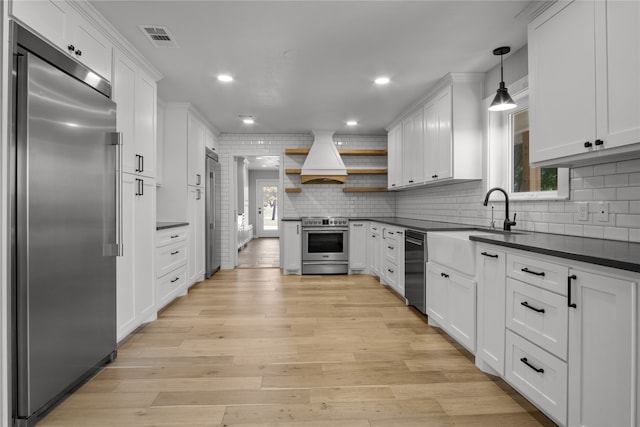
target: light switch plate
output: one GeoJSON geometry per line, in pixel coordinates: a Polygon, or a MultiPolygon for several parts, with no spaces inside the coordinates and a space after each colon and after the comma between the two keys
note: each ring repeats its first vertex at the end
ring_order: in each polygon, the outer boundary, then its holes
{"type": "Polygon", "coordinates": [[[588,221],[588,203],[584,202],[582,203],[578,203],[578,220],[583,221],[588,221]]]}
{"type": "Polygon", "coordinates": [[[596,217],[597,221],[602,222],[608,222],[609,218],[609,203],[607,202],[598,202],[597,209],[596,217]]]}

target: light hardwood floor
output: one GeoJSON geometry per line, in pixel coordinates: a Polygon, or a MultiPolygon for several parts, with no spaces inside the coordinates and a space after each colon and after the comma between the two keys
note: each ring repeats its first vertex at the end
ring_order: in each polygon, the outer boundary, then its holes
{"type": "Polygon", "coordinates": [[[279,269],[238,269],[221,271],[210,279],[199,284],[121,346],[117,359],[45,418],[40,426],[244,426],[476,426],[533,426],[553,424],[502,381],[484,374],[475,368],[471,356],[447,337],[427,325],[425,318],[404,305],[400,299],[370,276],[281,276],[279,269]]]}
{"type": "Polygon", "coordinates": [[[279,267],[279,257],[280,253],[279,238],[254,238],[238,254],[238,268],[275,268],[279,267]]]}

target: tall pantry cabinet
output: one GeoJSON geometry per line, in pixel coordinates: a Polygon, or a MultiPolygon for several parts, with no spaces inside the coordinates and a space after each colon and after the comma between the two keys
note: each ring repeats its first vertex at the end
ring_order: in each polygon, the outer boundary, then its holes
{"type": "Polygon", "coordinates": [[[113,98],[117,105],[117,130],[121,133],[123,170],[121,204],[123,235],[123,255],[117,259],[117,339],[121,340],[143,323],[156,319],[154,251],[155,244],[154,240],[156,224],[156,178],[155,155],[156,133],[156,82],[151,76],[124,54],[116,50],[114,57],[113,98]]]}
{"type": "Polygon", "coordinates": [[[216,137],[206,122],[189,103],[165,103],[164,108],[164,150],[163,183],[158,192],[158,211],[162,221],[185,221],[189,223],[187,274],[188,286],[204,279],[205,269],[205,148],[207,141],[216,137]]]}

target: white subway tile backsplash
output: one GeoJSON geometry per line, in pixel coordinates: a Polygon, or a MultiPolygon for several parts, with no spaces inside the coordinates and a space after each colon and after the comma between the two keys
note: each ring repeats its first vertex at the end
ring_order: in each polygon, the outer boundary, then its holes
{"type": "Polygon", "coordinates": [[[611,175],[616,173],[616,163],[604,163],[606,164],[595,165],[594,168],[594,175],[611,175]]]}
{"type": "Polygon", "coordinates": [[[583,233],[584,237],[599,238],[601,239],[604,238],[604,227],[602,226],[596,226],[587,225],[583,226],[583,233]]]}
{"type": "Polygon", "coordinates": [[[622,240],[624,241],[629,240],[629,230],[625,228],[615,227],[604,227],[604,238],[612,240],[622,240]]]}
{"type": "Polygon", "coordinates": [[[640,242],[640,229],[629,229],[629,241],[632,242],[640,242]]]}
{"type": "Polygon", "coordinates": [[[601,188],[597,189],[593,189],[593,200],[604,201],[612,200],[616,200],[617,198],[617,193],[615,188],[608,188],[606,189],[601,188]]]}
{"type": "Polygon", "coordinates": [[[629,174],[616,174],[614,175],[610,175],[605,177],[604,186],[607,187],[618,187],[625,186],[629,185],[629,174]]]}
{"type": "Polygon", "coordinates": [[[640,200],[640,185],[635,187],[622,187],[617,189],[617,200],[640,200]]]}
{"type": "Polygon", "coordinates": [[[629,176],[629,185],[640,185],[640,172],[636,172],[638,173],[630,173],[629,176]]]}
{"type": "Polygon", "coordinates": [[[587,166],[585,167],[581,167],[572,169],[571,172],[571,177],[574,178],[579,178],[590,177],[594,175],[594,167],[592,166],[587,166]]]}
{"type": "Polygon", "coordinates": [[[585,189],[601,188],[604,187],[604,176],[595,176],[591,177],[583,178],[583,183],[582,188],[585,189]]]}
{"type": "Polygon", "coordinates": [[[571,199],[577,201],[587,201],[594,200],[593,191],[592,189],[584,189],[580,190],[571,190],[571,199]]]}
{"type": "Polygon", "coordinates": [[[640,171],[640,158],[631,160],[621,161],[617,163],[616,168],[617,173],[632,173],[640,171]]]}
{"type": "Polygon", "coordinates": [[[583,226],[581,225],[572,224],[568,224],[566,225],[565,226],[565,234],[569,235],[578,236],[583,236],[583,226]]]}
{"type": "Polygon", "coordinates": [[[640,201],[630,201],[629,204],[629,213],[634,214],[640,214],[640,201]]]}
{"type": "Polygon", "coordinates": [[[561,224],[549,224],[548,231],[549,233],[558,234],[565,234],[565,225],[561,224]]]}
{"type": "Polygon", "coordinates": [[[616,225],[617,227],[640,228],[640,215],[634,215],[616,214],[616,225]]]}

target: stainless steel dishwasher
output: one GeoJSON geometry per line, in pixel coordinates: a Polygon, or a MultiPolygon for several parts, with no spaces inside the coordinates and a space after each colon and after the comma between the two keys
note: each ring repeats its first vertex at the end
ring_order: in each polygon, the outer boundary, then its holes
{"type": "Polygon", "coordinates": [[[426,234],[412,230],[406,230],[405,237],[405,296],[409,305],[413,306],[426,315],[426,276],[425,271],[428,258],[426,239],[426,234]]]}

